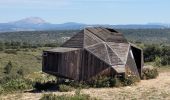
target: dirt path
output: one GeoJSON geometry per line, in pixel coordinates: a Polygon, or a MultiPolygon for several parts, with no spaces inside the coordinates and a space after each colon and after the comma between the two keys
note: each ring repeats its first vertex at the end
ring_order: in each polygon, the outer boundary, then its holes
{"type": "MultiPolygon", "coordinates": [[[[81,90],[81,93],[90,94],[90,96],[95,97],[99,99],[110,100],[170,100],[170,72],[163,72],[162,74],[161,72],[157,79],[147,80],[143,80],[139,83],[137,85],[124,87],[118,88],[105,88],[95,89],[91,88],[89,89],[85,89],[81,90]]],[[[1,97],[2,100],[36,100],[40,99],[43,93],[20,93],[18,94],[14,94],[1,97]]],[[[72,92],[63,93],[59,92],[52,92],[58,95],[67,94],[74,94],[74,91],[72,92]]]]}

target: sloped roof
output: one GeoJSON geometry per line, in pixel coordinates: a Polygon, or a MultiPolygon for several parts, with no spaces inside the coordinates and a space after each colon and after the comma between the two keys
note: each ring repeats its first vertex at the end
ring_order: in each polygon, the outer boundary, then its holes
{"type": "Polygon", "coordinates": [[[118,32],[115,30],[107,28],[99,27],[88,27],[90,28],[86,28],[82,31],[75,35],[69,40],[62,45],[62,47],[77,48],[83,48],[90,52],[97,57],[108,64],[112,66],[119,65],[125,65],[126,63],[128,53],[129,49],[129,45],[130,46],[126,39],[124,38],[123,34],[118,32]]]}
{"type": "Polygon", "coordinates": [[[83,45],[84,41],[83,43],[84,37],[84,31],[83,30],[81,31],[75,35],[70,39],[64,43],[61,47],[65,47],[76,48],[83,48],[83,45]]]}
{"type": "Polygon", "coordinates": [[[59,47],[57,48],[52,49],[48,50],[46,50],[44,51],[51,52],[67,52],[75,50],[73,51],[78,50],[80,49],[78,48],[69,48],[63,47],[59,47]]]}

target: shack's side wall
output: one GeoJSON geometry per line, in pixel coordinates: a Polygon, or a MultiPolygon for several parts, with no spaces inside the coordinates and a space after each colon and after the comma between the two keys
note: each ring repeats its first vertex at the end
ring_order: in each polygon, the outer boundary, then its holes
{"type": "Polygon", "coordinates": [[[85,50],[75,50],[77,51],[63,52],[65,53],[57,52],[43,52],[47,54],[43,56],[43,68],[42,70],[47,73],[57,76],[67,78],[81,81],[82,80],[84,81],[89,80],[96,76],[101,75],[112,76],[116,75],[116,73],[114,69],[109,66],[109,65],[98,58],[89,52],[85,50]]]}
{"type": "Polygon", "coordinates": [[[126,75],[135,75],[139,77],[140,77],[136,63],[134,58],[132,52],[129,51],[128,54],[128,56],[126,64],[126,75]]]}
{"type": "Polygon", "coordinates": [[[79,78],[79,73],[81,58],[82,58],[81,55],[81,50],[75,50],[77,51],[61,52],[45,52],[47,53],[46,57],[44,54],[43,59],[43,71],[47,73],[62,77],[78,80],[79,78]]]}
{"type": "Polygon", "coordinates": [[[138,71],[140,75],[141,76],[143,65],[144,65],[143,60],[143,51],[135,47],[131,46],[134,57],[138,70],[138,71]]]}
{"type": "Polygon", "coordinates": [[[111,75],[115,75],[116,73],[109,65],[102,61],[98,58],[89,52],[85,50],[84,49],[83,56],[83,57],[80,69],[80,80],[89,80],[94,77],[100,75],[105,75],[109,76],[111,75]]]}

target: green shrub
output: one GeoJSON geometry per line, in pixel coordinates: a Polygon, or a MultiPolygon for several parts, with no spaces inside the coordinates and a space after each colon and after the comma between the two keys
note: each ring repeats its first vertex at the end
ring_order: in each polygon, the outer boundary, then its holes
{"type": "Polygon", "coordinates": [[[162,59],[160,57],[156,57],[155,60],[155,64],[154,62],[155,66],[156,66],[160,67],[161,65],[162,59]]]}
{"type": "Polygon", "coordinates": [[[0,79],[0,84],[4,84],[12,80],[14,80],[20,78],[18,75],[14,74],[9,74],[11,75],[7,75],[1,78],[0,79]]]}
{"type": "Polygon", "coordinates": [[[111,78],[104,76],[99,76],[95,77],[87,82],[87,84],[91,87],[99,88],[104,87],[110,87],[110,83],[109,79],[111,78]]]}
{"type": "Polygon", "coordinates": [[[140,80],[137,76],[133,75],[131,76],[129,76],[125,78],[120,78],[112,77],[100,76],[88,82],[87,85],[90,85],[88,86],[98,88],[107,87],[117,87],[124,86],[128,86],[140,81],[140,80]]]}
{"type": "Polygon", "coordinates": [[[74,90],[73,89],[73,87],[67,85],[61,84],[63,85],[59,85],[59,91],[62,92],[66,92],[74,90]]]}
{"type": "Polygon", "coordinates": [[[109,78],[108,77],[104,77],[100,76],[96,81],[95,83],[95,87],[99,88],[102,87],[109,87],[110,85],[109,78]]]}
{"type": "Polygon", "coordinates": [[[11,61],[7,62],[9,63],[4,67],[4,70],[6,74],[10,74],[11,70],[12,70],[13,66],[11,61]]]}
{"type": "Polygon", "coordinates": [[[87,82],[83,82],[71,81],[68,85],[72,86],[70,87],[79,88],[89,88],[89,85],[85,83],[87,82]]]}
{"type": "Polygon", "coordinates": [[[125,78],[123,78],[121,79],[123,86],[129,86],[135,83],[140,81],[140,80],[137,76],[133,75],[129,76],[125,78]]]}
{"type": "Polygon", "coordinates": [[[32,87],[32,82],[28,80],[24,79],[15,79],[11,80],[1,86],[4,88],[4,91],[9,92],[17,91],[21,91],[27,89],[31,89],[32,87]]]}
{"type": "Polygon", "coordinates": [[[142,79],[152,79],[156,78],[159,74],[157,68],[143,68],[142,73],[142,79]]]}
{"type": "Polygon", "coordinates": [[[121,79],[115,78],[111,78],[110,81],[110,87],[118,87],[122,86],[122,84],[120,80],[121,79]]]}
{"type": "Polygon", "coordinates": [[[170,65],[170,53],[169,55],[163,56],[161,60],[161,65],[165,66],[166,65],[170,65]]]}

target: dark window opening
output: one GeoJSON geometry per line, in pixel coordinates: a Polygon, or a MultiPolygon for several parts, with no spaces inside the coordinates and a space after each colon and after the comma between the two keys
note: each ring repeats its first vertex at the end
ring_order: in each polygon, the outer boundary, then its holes
{"type": "Polygon", "coordinates": [[[107,30],[110,30],[108,31],[118,33],[117,31],[113,29],[107,28],[107,30]]]}

